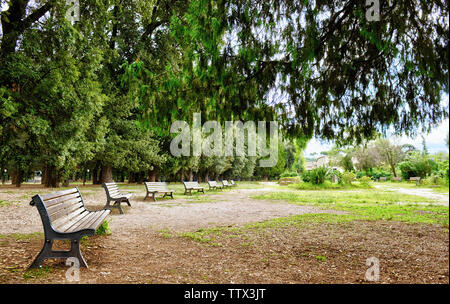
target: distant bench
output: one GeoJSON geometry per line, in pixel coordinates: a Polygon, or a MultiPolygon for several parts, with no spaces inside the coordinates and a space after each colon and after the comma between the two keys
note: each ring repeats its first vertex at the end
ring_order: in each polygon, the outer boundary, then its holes
{"type": "Polygon", "coordinates": [[[390,180],[395,181],[401,182],[402,180],[402,178],[400,177],[394,177],[390,180]]]}
{"type": "Polygon", "coordinates": [[[221,189],[224,187],[220,185],[216,182],[218,181],[208,181],[209,188],[210,190],[213,189],[221,189]]]}
{"type": "Polygon", "coordinates": [[[189,192],[190,196],[191,195],[193,190],[195,191],[204,193],[204,188],[200,186],[198,182],[183,182],[184,187],[185,189],[185,193],[183,194],[187,194],[189,192]]]}
{"type": "Polygon", "coordinates": [[[231,187],[231,183],[230,185],[227,180],[222,180],[222,183],[224,188],[229,187],[231,187]]]}
{"type": "Polygon", "coordinates": [[[152,195],[152,197],[153,201],[157,201],[155,196],[157,193],[164,194],[163,197],[170,196],[173,200],[173,192],[175,191],[167,189],[167,184],[164,182],[145,182],[146,192],[147,190],[144,200],[151,195],[152,195]]]}
{"type": "Polygon", "coordinates": [[[380,176],[379,181],[387,181],[387,177],[381,177],[380,176]]]}
{"type": "Polygon", "coordinates": [[[110,213],[110,210],[104,210],[92,212],[87,210],[84,205],[84,201],[77,187],[72,189],[41,195],[35,195],[30,203],[31,206],[36,206],[41,218],[45,235],[45,240],[43,248],[29,268],[39,268],[41,264],[45,259],[52,258],[65,258],[74,257],[78,259],[81,267],[88,267],[80,251],[80,239],[84,236],[92,236],[110,213]],[[71,240],[71,247],[69,251],[56,251],[52,250],[53,240],[71,240]]]}
{"type": "Polygon", "coordinates": [[[238,185],[234,183],[234,180],[230,180],[230,185],[232,186],[236,186],[238,185]]]}
{"type": "Polygon", "coordinates": [[[131,205],[129,200],[132,196],[133,195],[130,193],[121,193],[118,187],[117,183],[113,182],[109,183],[104,183],[103,186],[106,192],[107,200],[107,202],[105,206],[105,209],[117,208],[119,210],[120,214],[123,214],[123,211],[121,207],[121,202],[126,202],[130,207],[131,205]],[[114,203],[111,207],[110,203],[112,200],[114,203]]]}
{"type": "Polygon", "coordinates": [[[417,186],[418,185],[420,184],[421,178],[419,177],[410,177],[409,181],[415,181],[417,186]]]}

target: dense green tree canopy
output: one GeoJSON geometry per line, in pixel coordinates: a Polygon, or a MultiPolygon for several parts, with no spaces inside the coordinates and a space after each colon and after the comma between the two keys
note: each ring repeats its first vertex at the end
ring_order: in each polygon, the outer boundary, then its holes
{"type": "Polygon", "coordinates": [[[400,133],[413,134],[419,129],[428,130],[448,116],[448,106],[441,102],[442,92],[448,92],[448,1],[401,0],[397,1],[380,0],[380,21],[367,20],[365,1],[221,0],[80,0],[81,21],[73,24],[65,19],[66,0],[1,0],[0,50],[0,166],[16,171],[19,176],[28,171],[37,169],[47,171],[48,186],[55,186],[58,180],[73,176],[74,172],[90,168],[103,180],[109,180],[114,169],[136,174],[154,175],[159,170],[168,175],[180,174],[181,178],[197,175],[238,175],[250,177],[255,171],[257,159],[246,157],[174,158],[169,153],[171,123],[176,120],[192,121],[193,113],[201,113],[202,121],[214,119],[222,125],[228,120],[277,120],[285,137],[291,137],[292,141],[280,141],[279,150],[280,161],[272,170],[257,169],[257,175],[275,176],[285,170],[301,167],[301,152],[309,139],[315,136],[344,143],[365,141],[391,128],[400,133]]]}

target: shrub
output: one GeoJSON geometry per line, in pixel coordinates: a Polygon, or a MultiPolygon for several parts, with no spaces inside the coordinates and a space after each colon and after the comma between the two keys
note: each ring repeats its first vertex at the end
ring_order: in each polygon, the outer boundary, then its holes
{"type": "Polygon", "coordinates": [[[280,178],[293,177],[297,177],[300,175],[296,172],[295,171],[291,172],[285,172],[280,175],[280,178]]]}
{"type": "Polygon", "coordinates": [[[411,153],[404,162],[400,163],[399,166],[401,170],[402,176],[404,180],[408,180],[411,177],[420,177],[423,179],[428,175],[435,169],[437,168],[437,163],[431,159],[427,158],[427,156],[423,156],[419,153],[411,153]]]}
{"type": "Polygon", "coordinates": [[[110,235],[111,233],[111,231],[109,225],[109,221],[105,220],[97,229],[95,234],[98,235],[110,235]]]}
{"type": "Polygon", "coordinates": [[[351,185],[354,180],[355,182],[356,176],[353,172],[347,171],[343,173],[341,178],[342,184],[347,185],[351,185]]]}
{"type": "Polygon", "coordinates": [[[364,186],[368,186],[371,181],[372,181],[370,177],[364,176],[359,179],[360,184],[364,186]]]}
{"type": "Polygon", "coordinates": [[[320,167],[310,171],[309,176],[310,174],[310,181],[312,184],[319,185],[324,183],[328,175],[329,171],[326,167],[320,167]]]}

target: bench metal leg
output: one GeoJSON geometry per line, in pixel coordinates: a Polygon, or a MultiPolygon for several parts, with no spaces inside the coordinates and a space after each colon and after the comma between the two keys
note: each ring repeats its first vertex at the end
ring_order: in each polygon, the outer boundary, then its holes
{"type": "Polygon", "coordinates": [[[53,240],[46,240],[43,247],[41,251],[35,259],[28,269],[40,268],[42,263],[45,259],[54,258],[65,258],[74,257],[78,259],[80,267],[89,268],[82,254],[80,249],[79,240],[71,240],[71,247],[69,251],[53,251],[52,248],[53,244],[53,240]]]}

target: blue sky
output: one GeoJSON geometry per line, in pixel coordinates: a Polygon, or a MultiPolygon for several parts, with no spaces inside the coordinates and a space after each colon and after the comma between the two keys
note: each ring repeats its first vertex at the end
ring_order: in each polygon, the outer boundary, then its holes
{"type": "MultiPolygon", "coordinates": [[[[449,120],[447,119],[429,134],[424,134],[424,135],[429,153],[434,153],[444,151],[448,152],[449,150],[446,145],[445,140],[446,136],[449,131],[449,120]]],[[[303,155],[308,156],[315,152],[318,153],[325,151],[330,150],[333,145],[333,143],[322,142],[317,139],[312,139],[308,144],[303,155]]],[[[405,144],[411,144],[421,150],[422,148],[422,138],[420,134],[414,138],[410,138],[406,136],[399,137],[390,137],[391,141],[395,142],[395,143],[400,145],[405,144]]]]}

